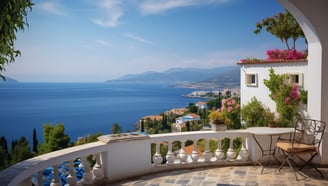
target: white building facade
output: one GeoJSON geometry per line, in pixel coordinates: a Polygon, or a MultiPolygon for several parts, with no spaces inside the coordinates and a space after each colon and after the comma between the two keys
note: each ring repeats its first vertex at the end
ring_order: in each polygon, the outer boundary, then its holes
{"type": "MultiPolygon", "coordinates": [[[[241,106],[248,104],[251,100],[254,97],[273,112],[276,110],[275,102],[269,97],[270,92],[268,88],[264,84],[264,80],[269,78],[269,70],[272,68],[276,74],[287,74],[289,78],[290,83],[297,85],[299,89],[308,90],[308,81],[304,81],[308,76],[308,63],[306,59],[301,61],[275,62],[265,62],[243,63],[237,63],[240,65],[241,81],[240,79],[241,99],[241,106]]],[[[304,116],[307,117],[307,110],[304,116]]]]}

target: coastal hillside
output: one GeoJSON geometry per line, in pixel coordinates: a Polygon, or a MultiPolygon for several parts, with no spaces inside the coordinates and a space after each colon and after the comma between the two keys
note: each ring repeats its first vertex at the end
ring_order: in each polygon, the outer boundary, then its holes
{"type": "Polygon", "coordinates": [[[204,85],[208,83],[213,84],[224,81],[227,86],[228,84],[235,85],[239,84],[239,66],[227,66],[225,67],[220,67],[208,69],[194,68],[175,68],[162,72],[147,72],[139,74],[129,74],[119,78],[106,81],[109,82],[115,82],[138,83],[160,83],[179,86],[186,86],[197,83],[198,85],[202,84],[204,85]],[[235,76],[238,74],[238,77],[235,76]]]}
{"type": "Polygon", "coordinates": [[[219,90],[226,89],[239,89],[240,87],[240,70],[239,68],[240,67],[228,70],[223,73],[217,75],[204,80],[196,82],[179,84],[175,85],[175,87],[186,88],[206,89],[207,90],[216,90],[221,89],[219,90]]]}

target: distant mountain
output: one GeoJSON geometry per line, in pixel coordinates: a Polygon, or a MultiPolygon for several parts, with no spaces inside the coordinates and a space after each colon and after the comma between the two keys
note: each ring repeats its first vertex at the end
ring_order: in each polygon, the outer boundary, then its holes
{"type": "Polygon", "coordinates": [[[206,89],[208,90],[211,89],[215,90],[220,89],[229,89],[240,88],[240,67],[232,69],[225,71],[225,72],[209,78],[201,81],[190,83],[177,84],[175,87],[189,88],[206,89]]]}
{"type": "Polygon", "coordinates": [[[6,78],[5,82],[1,77],[0,79],[0,83],[18,83],[18,81],[14,79],[7,77],[6,78]]]}
{"type": "Polygon", "coordinates": [[[219,76],[226,74],[227,72],[239,70],[239,66],[229,66],[225,67],[220,67],[208,69],[194,68],[175,68],[162,72],[157,72],[151,71],[139,74],[132,74],[126,75],[116,79],[106,81],[108,82],[124,82],[147,83],[151,83],[176,84],[182,84],[194,82],[199,82],[219,76]]]}

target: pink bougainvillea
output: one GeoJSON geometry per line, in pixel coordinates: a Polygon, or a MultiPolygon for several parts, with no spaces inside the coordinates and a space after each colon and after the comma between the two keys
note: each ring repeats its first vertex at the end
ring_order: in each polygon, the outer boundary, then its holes
{"type": "Polygon", "coordinates": [[[305,56],[302,52],[295,50],[284,50],[274,49],[272,50],[267,50],[266,52],[268,61],[269,60],[273,60],[271,61],[280,60],[291,60],[304,59],[305,57],[305,56]]]}
{"type": "Polygon", "coordinates": [[[272,50],[268,50],[266,51],[267,59],[263,60],[258,59],[254,58],[241,59],[240,62],[241,63],[248,63],[265,62],[272,62],[288,60],[295,60],[306,59],[307,57],[307,51],[303,51],[293,50],[284,50],[274,49],[272,50]]]}
{"type": "Polygon", "coordinates": [[[298,88],[295,84],[292,88],[292,89],[289,95],[290,97],[296,100],[298,100],[300,96],[298,88]]]}

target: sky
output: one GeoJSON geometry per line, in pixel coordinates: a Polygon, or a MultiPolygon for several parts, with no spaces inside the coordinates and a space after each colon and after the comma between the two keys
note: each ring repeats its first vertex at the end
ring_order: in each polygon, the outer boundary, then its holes
{"type": "MultiPolygon", "coordinates": [[[[6,66],[5,76],[10,77],[22,82],[102,82],[126,75],[154,71],[161,72],[173,68],[210,68],[235,65],[239,60],[250,57],[264,59],[266,50],[275,48],[286,49],[285,45],[277,38],[271,35],[264,30],[258,35],[254,34],[255,24],[264,18],[273,16],[280,12],[284,12],[284,8],[275,0],[138,0],[34,0],[33,10],[27,16],[29,27],[22,32],[18,32],[15,47],[20,50],[22,54],[15,62],[6,66]]],[[[305,49],[305,43],[300,41],[297,49],[305,49]]]]}

